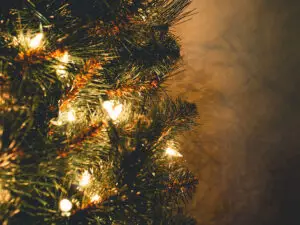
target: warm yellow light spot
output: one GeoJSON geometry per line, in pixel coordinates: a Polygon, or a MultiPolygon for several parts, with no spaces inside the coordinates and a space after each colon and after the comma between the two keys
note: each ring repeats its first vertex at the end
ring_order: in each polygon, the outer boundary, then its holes
{"type": "Polygon", "coordinates": [[[64,63],[68,63],[69,61],[69,57],[70,59],[69,53],[66,51],[65,51],[60,60],[60,61],[64,63]]]}
{"type": "Polygon", "coordinates": [[[102,103],[104,108],[107,112],[112,120],[116,120],[119,116],[121,113],[123,109],[123,105],[122,104],[118,104],[114,101],[106,101],[102,103]]]}
{"type": "Polygon", "coordinates": [[[67,66],[63,65],[69,63],[70,59],[70,56],[68,52],[66,51],[65,51],[62,56],[61,55],[58,59],[62,64],[56,66],[56,72],[58,76],[62,77],[66,77],[67,73],[68,73],[66,69],[66,67],[67,66]]]}
{"type": "Polygon", "coordinates": [[[43,33],[38,33],[36,36],[31,39],[30,38],[29,44],[29,46],[31,49],[35,49],[41,47],[42,43],[42,40],[44,36],[43,33]]]}
{"type": "Polygon", "coordinates": [[[90,182],[91,178],[91,174],[87,171],[83,171],[85,172],[83,173],[79,182],[79,184],[82,188],[83,187],[87,186],[90,182]]]}
{"type": "Polygon", "coordinates": [[[56,126],[61,126],[63,124],[61,120],[51,120],[50,123],[56,126]]]}
{"type": "Polygon", "coordinates": [[[166,149],[166,153],[168,156],[175,157],[183,157],[183,155],[177,151],[169,147],[166,149]]]}
{"type": "Polygon", "coordinates": [[[101,197],[97,194],[93,195],[91,198],[91,202],[96,203],[96,202],[100,202],[101,201],[101,197]]]}
{"type": "Polygon", "coordinates": [[[76,120],[75,114],[74,110],[70,110],[67,114],[67,118],[69,122],[72,122],[76,120]]]}
{"type": "Polygon", "coordinates": [[[5,189],[2,189],[2,185],[0,183],[0,205],[2,204],[6,204],[10,201],[12,196],[11,195],[9,191],[5,189]]]}
{"type": "Polygon", "coordinates": [[[65,77],[67,73],[67,71],[66,71],[64,66],[62,65],[58,65],[60,66],[57,66],[56,72],[58,76],[65,77]]]}
{"type": "Polygon", "coordinates": [[[60,210],[64,212],[68,212],[72,209],[72,205],[71,201],[70,201],[67,199],[62,199],[59,204],[60,210]]]}

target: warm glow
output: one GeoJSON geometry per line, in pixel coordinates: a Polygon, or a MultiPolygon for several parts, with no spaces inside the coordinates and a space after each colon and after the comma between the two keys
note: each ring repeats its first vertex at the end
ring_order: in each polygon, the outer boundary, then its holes
{"type": "Polygon", "coordinates": [[[10,202],[12,196],[11,195],[9,191],[5,189],[2,189],[2,185],[0,183],[0,205],[3,204],[8,204],[6,203],[10,202]]]}
{"type": "Polygon", "coordinates": [[[60,120],[51,120],[50,123],[56,126],[61,126],[62,125],[62,121],[60,120]]]}
{"type": "Polygon", "coordinates": [[[123,105],[121,104],[116,104],[116,102],[114,101],[106,101],[102,103],[104,108],[107,112],[111,118],[112,120],[116,120],[118,118],[122,111],[123,107],[123,105]]]}
{"type": "Polygon", "coordinates": [[[69,61],[69,54],[66,50],[63,55],[60,59],[60,61],[64,63],[68,63],[69,61]]]}
{"type": "Polygon", "coordinates": [[[101,197],[97,194],[93,195],[91,198],[91,202],[95,202],[94,203],[101,201],[101,197]]]}
{"type": "Polygon", "coordinates": [[[67,73],[67,71],[66,71],[64,66],[62,65],[58,65],[60,66],[57,66],[56,72],[58,76],[65,77],[67,73]]]}
{"type": "MultiPolygon", "coordinates": [[[[58,76],[64,77],[68,74],[67,73],[65,65],[61,65],[63,64],[59,65],[56,68],[56,72],[58,76]]],[[[60,56],[59,61],[65,64],[69,63],[70,57],[69,53],[66,50],[61,57],[60,56]]]]}
{"type": "Polygon", "coordinates": [[[29,46],[31,49],[35,49],[41,47],[43,37],[44,37],[43,33],[38,33],[36,36],[31,39],[30,38],[29,45],[29,46]]]}
{"type": "Polygon", "coordinates": [[[76,120],[75,114],[74,110],[70,110],[67,114],[67,118],[69,122],[72,122],[76,120]]]}
{"type": "Polygon", "coordinates": [[[166,149],[166,153],[168,156],[175,157],[182,157],[184,156],[177,151],[169,147],[166,149]]]}
{"type": "Polygon", "coordinates": [[[84,171],[84,173],[83,173],[79,182],[79,184],[81,187],[85,187],[86,186],[90,183],[91,177],[90,173],[88,171],[84,171]]]}
{"type": "Polygon", "coordinates": [[[56,126],[60,126],[64,124],[66,124],[67,120],[68,122],[72,122],[76,121],[76,116],[75,111],[71,108],[69,111],[65,112],[59,112],[59,115],[57,119],[54,119],[50,120],[50,123],[56,126]]]}
{"type": "Polygon", "coordinates": [[[72,203],[67,199],[62,199],[59,204],[60,210],[64,212],[69,212],[72,208],[72,203]]]}

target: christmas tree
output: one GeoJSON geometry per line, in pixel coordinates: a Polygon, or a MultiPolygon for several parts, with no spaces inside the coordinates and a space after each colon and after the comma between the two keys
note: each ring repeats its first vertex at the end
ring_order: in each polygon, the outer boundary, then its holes
{"type": "Polygon", "coordinates": [[[180,58],[180,47],[176,38],[170,30],[171,26],[183,21],[191,12],[182,12],[190,4],[190,0],[18,0],[2,1],[0,13],[0,81],[1,87],[0,110],[1,114],[0,179],[0,221],[4,224],[130,224],[134,225],[159,224],[195,224],[194,220],[185,214],[185,206],[195,190],[197,180],[186,167],[178,142],[179,132],[191,128],[197,115],[195,105],[179,99],[171,99],[165,91],[164,82],[181,69],[180,58]]]}

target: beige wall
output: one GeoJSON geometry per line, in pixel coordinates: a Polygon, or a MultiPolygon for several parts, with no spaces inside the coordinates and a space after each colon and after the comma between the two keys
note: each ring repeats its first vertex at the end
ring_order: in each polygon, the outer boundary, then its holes
{"type": "Polygon", "coordinates": [[[196,173],[200,180],[199,187],[190,207],[190,211],[202,225],[293,225],[300,224],[300,190],[300,144],[299,93],[300,85],[300,4],[292,0],[194,0],[191,9],[196,8],[198,12],[191,20],[176,27],[175,31],[181,38],[182,52],[186,65],[186,71],[169,82],[171,95],[180,95],[189,100],[197,103],[200,115],[199,126],[182,137],[183,148],[189,167],[196,173]]]}

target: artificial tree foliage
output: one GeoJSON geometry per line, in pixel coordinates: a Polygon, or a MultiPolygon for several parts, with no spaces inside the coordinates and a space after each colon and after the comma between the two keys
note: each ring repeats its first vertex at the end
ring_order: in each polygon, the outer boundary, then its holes
{"type": "Polygon", "coordinates": [[[172,99],[166,94],[164,84],[167,79],[181,69],[180,58],[180,48],[177,38],[170,30],[172,26],[184,20],[191,12],[182,12],[190,4],[189,0],[12,0],[1,2],[0,19],[0,81],[1,87],[0,110],[1,117],[0,130],[0,221],[4,224],[133,224],[195,224],[194,220],[185,214],[185,206],[195,190],[197,180],[184,164],[184,158],[177,140],[180,133],[193,125],[197,114],[195,105],[179,99],[172,99]]]}

